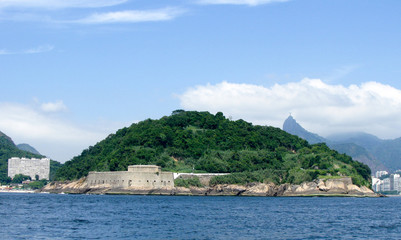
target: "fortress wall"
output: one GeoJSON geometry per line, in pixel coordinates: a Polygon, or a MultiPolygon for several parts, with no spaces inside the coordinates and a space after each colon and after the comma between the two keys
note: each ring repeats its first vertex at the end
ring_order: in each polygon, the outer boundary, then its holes
{"type": "Polygon", "coordinates": [[[157,172],[161,172],[161,167],[156,165],[132,165],[128,166],[128,172],[139,172],[141,173],[146,172],[150,172],[152,173],[157,172]]]}
{"type": "Polygon", "coordinates": [[[117,172],[90,172],[86,178],[86,182],[89,186],[104,185],[102,184],[109,185],[114,188],[130,188],[128,187],[136,188],[134,187],[143,188],[153,188],[174,187],[173,173],[167,172],[139,172],[119,171],[117,172]]]}

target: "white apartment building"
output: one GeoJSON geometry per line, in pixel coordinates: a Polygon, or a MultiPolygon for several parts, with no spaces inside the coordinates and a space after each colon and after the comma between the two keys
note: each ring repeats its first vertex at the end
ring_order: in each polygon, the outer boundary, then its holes
{"type": "Polygon", "coordinates": [[[26,175],[31,177],[32,180],[34,180],[37,175],[40,179],[44,179],[49,180],[50,168],[50,159],[46,158],[38,159],[34,158],[30,159],[26,158],[20,158],[14,157],[8,160],[8,176],[13,179],[15,175],[20,174],[26,175]]]}

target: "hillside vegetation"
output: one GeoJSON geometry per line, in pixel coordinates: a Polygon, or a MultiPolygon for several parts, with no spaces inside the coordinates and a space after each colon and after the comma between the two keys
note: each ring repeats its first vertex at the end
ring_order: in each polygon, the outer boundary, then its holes
{"type": "Polygon", "coordinates": [[[364,164],[354,161],[350,157],[332,150],[324,144],[309,145],[306,141],[296,136],[288,134],[278,128],[263,126],[255,126],[243,120],[232,121],[226,118],[220,112],[215,115],[205,112],[201,112],[177,110],[170,116],[166,116],[158,120],[148,119],[119,130],[94,146],[84,150],[82,154],[65,163],[63,167],[58,170],[56,176],[58,180],[67,180],[77,179],[87,175],[89,171],[126,171],[128,165],[139,164],[155,164],[161,166],[164,170],[180,172],[214,172],[218,173],[229,172],[234,174],[214,178],[212,183],[235,183],[240,184],[251,182],[300,183],[322,177],[351,176],[355,184],[370,186],[370,169],[364,164]]]}

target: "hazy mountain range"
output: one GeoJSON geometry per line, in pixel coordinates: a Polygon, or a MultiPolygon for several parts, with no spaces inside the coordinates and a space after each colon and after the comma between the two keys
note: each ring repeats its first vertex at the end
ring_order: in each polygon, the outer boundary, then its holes
{"type": "Polygon", "coordinates": [[[285,121],[283,125],[283,130],[291,134],[296,135],[306,140],[312,144],[322,142],[326,143],[330,147],[341,153],[344,153],[350,156],[355,160],[365,163],[370,167],[373,173],[379,170],[388,170],[393,171],[401,168],[401,138],[390,140],[383,140],[373,135],[361,132],[345,133],[332,135],[325,138],[314,133],[309,132],[296,122],[292,116],[289,116],[285,121]]]}
{"type": "Polygon", "coordinates": [[[16,145],[17,148],[21,150],[29,152],[35,154],[41,155],[36,149],[28,144],[24,143],[16,145]]]}

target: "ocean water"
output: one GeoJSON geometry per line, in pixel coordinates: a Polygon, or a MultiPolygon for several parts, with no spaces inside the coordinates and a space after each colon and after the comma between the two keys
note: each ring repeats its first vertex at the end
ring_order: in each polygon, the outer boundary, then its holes
{"type": "Polygon", "coordinates": [[[38,194],[0,193],[0,239],[401,239],[401,198],[396,197],[384,198],[359,198],[315,197],[311,198],[295,197],[213,197],[167,196],[67,195],[38,194]]]}

